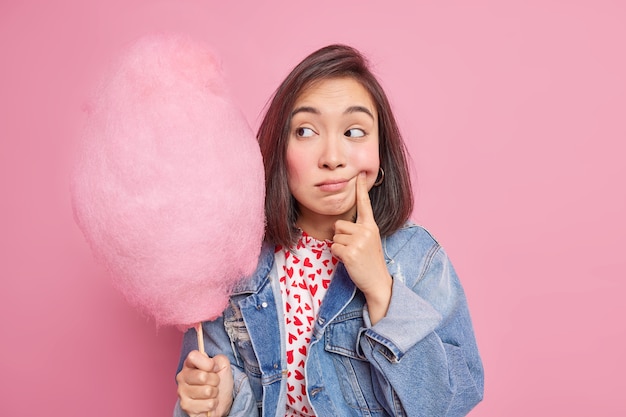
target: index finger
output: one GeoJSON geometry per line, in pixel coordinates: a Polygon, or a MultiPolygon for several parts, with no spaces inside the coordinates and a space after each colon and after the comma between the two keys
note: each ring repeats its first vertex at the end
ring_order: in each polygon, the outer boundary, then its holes
{"type": "Polygon", "coordinates": [[[373,212],[368,192],[367,183],[367,178],[365,172],[360,172],[357,178],[356,185],[357,223],[364,223],[374,221],[373,212]]]}

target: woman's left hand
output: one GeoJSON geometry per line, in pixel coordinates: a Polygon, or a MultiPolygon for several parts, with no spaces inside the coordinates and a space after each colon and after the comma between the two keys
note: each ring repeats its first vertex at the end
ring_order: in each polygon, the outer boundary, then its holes
{"type": "Polygon", "coordinates": [[[335,224],[335,231],[331,251],[335,257],[342,261],[355,285],[363,292],[366,298],[371,322],[374,324],[384,317],[387,311],[391,297],[392,279],[387,269],[382,249],[381,241],[378,227],[375,221],[368,193],[366,174],[362,171],[356,178],[356,196],[357,218],[355,223],[339,219],[335,224]]]}

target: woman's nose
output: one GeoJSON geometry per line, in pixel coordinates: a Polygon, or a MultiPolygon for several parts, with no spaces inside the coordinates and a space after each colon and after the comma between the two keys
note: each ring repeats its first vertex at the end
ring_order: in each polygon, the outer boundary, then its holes
{"type": "Polygon", "coordinates": [[[345,166],[346,161],[345,150],[344,150],[340,140],[335,138],[326,138],[323,142],[319,161],[319,165],[321,168],[334,169],[345,166]]]}

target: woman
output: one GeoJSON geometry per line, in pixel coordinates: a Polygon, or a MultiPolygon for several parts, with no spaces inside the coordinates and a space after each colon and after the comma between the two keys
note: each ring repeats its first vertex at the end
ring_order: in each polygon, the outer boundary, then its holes
{"type": "Polygon", "coordinates": [[[219,319],[204,324],[206,357],[197,351],[195,330],[185,335],[177,378],[179,399],[174,415],[245,416],[459,416],[467,414],[483,397],[483,371],[462,287],[443,249],[424,229],[407,221],[412,211],[412,194],[404,145],[385,94],[360,53],[345,45],[330,45],[311,54],[296,66],[276,91],[258,133],[266,174],[266,237],[256,272],[233,289],[230,304],[219,319]]]}

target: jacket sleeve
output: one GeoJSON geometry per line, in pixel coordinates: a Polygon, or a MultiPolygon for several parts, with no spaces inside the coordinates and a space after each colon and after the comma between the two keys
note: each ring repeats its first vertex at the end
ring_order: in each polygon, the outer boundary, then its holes
{"type": "MultiPolygon", "coordinates": [[[[205,347],[205,352],[211,357],[219,354],[223,354],[227,356],[230,362],[234,380],[233,397],[233,403],[228,416],[233,417],[253,417],[258,416],[258,408],[246,374],[240,366],[241,360],[235,358],[233,349],[231,345],[229,337],[225,330],[223,318],[221,317],[213,321],[203,323],[203,332],[205,347]]],[[[184,362],[188,354],[193,350],[198,350],[196,329],[191,328],[184,335],[179,363],[177,373],[181,370],[184,362]]],[[[178,399],[174,408],[173,416],[176,417],[189,417],[181,408],[178,399]]]]}
{"type": "Polygon", "coordinates": [[[394,279],[391,302],[386,316],[372,327],[366,307],[364,312],[365,326],[359,338],[359,349],[371,365],[373,381],[380,401],[392,416],[445,416],[450,417],[466,415],[483,397],[484,377],[482,364],[477,347],[465,296],[457,276],[448,258],[441,247],[436,242],[429,254],[427,263],[419,270],[410,271],[414,276],[405,276],[399,268],[392,275],[394,279]]]}

